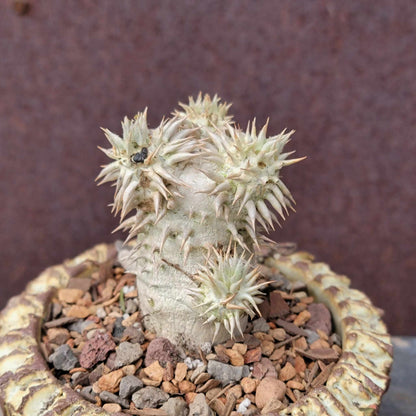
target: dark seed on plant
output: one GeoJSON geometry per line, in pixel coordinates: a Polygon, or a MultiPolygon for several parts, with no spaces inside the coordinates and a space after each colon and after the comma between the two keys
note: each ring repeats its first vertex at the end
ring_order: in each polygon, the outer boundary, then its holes
{"type": "Polygon", "coordinates": [[[148,149],[145,147],[144,146],[140,152],[138,152],[132,156],[132,161],[135,163],[143,163],[147,157],[148,155],[148,149]]]}

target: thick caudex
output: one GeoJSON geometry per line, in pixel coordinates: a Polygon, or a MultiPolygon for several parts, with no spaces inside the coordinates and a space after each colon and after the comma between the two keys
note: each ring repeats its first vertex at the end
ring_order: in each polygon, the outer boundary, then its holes
{"type": "Polygon", "coordinates": [[[245,130],[239,128],[228,113],[229,106],[216,96],[212,98],[200,94],[195,100],[191,98],[156,128],[148,128],[146,111],[122,122],[122,137],[104,129],[111,148],[102,150],[113,161],[104,167],[98,177],[100,183],[111,182],[115,185],[113,212],[121,217],[120,229],[128,232],[126,243],[120,250],[119,259],[129,271],[136,274],[141,311],[147,326],[158,334],[190,348],[196,348],[215,341],[220,342],[243,331],[249,315],[253,314],[261,300],[261,287],[251,254],[256,246],[268,239],[261,234],[272,229],[280,216],[283,220],[295,202],[280,177],[281,169],[302,159],[289,159],[290,153],[283,150],[293,132],[284,132],[267,138],[267,123],[258,131],[254,120],[245,130]]]}

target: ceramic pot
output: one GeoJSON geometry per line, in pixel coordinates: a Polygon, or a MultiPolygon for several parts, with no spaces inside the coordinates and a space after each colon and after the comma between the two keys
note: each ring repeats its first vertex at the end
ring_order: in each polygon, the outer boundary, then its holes
{"type": "MultiPolygon", "coordinates": [[[[265,266],[271,268],[273,272],[281,272],[290,280],[299,280],[306,284],[309,292],[320,302],[324,303],[331,311],[337,332],[342,338],[343,355],[333,369],[325,385],[309,392],[304,398],[283,411],[282,415],[304,416],[371,415],[376,414],[383,394],[388,386],[390,369],[392,362],[392,343],[381,318],[382,312],[374,307],[366,295],[359,291],[349,288],[349,278],[335,274],[325,263],[315,263],[308,253],[296,252],[288,255],[276,253],[271,257],[265,258],[265,266]]],[[[47,315],[51,297],[56,289],[66,287],[70,279],[88,275],[100,263],[116,257],[114,246],[101,244],[62,264],[48,268],[28,285],[23,293],[11,299],[0,314],[0,400],[5,416],[67,416],[110,415],[106,411],[85,400],[70,388],[60,383],[51,373],[40,348],[39,339],[43,318],[47,315]]]]}

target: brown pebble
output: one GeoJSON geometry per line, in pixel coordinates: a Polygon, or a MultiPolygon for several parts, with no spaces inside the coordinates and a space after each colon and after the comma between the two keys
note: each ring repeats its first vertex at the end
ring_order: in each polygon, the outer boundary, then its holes
{"type": "Polygon", "coordinates": [[[306,350],[308,348],[308,344],[305,337],[302,337],[298,338],[293,341],[293,345],[297,348],[304,350],[306,350]]]}
{"type": "Polygon", "coordinates": [[[274,328],[276,329],[271,329],[269,332],[275,340],[280,341],[282,341],[286,339],[286,331],[282,328],[274,328]]]}
{"type": "Polygon", "coordinates": [[[320,338],[324,339],[322,340],[328,341],[329,339],[328,335],[323,331],[321,329],[317,329],[316,331],[320,338]]]}
{"type": "Polygon", "coordinates": [[[185,400],[188,405],[192,403],[197,395],[197,393],[193,392],[189,392],[184,395],[185,399],[185,400]]]}
{"type": "Polygon", "coordinates": [[[291,363],[287,362],[285,366],[281,369],[278,376],[279,380],[283,381],[287,381],[291,379],[296,376],[296,370],[291,363]]]}
{"type": "Polygon", "coordinates": [[[61,302],[66,302],[64,303],[72,304],[76,303],[82,297],[84,293],[85,292],[80,289],[72,288],[63,288],[58,290],[58,297],[61,302]]]}
{"type": "Polygon", "coordinates": [[[223,345],[220,344],[213,347],[217,356],[217,360],[224,363],[228,363],[230,360],[229,356],[226,353],[226,347],[223,345]]]}
{"type": "Polygon", "coordinates": [[[273,341],[273,337],[269,334],[264,332],[255,332],[253,335],[261,341],[267,340],[269,341],[273,341]]]}
{"type": "Polygon", "coordinates": [[[306,369],[306,365],[304,360],[301,356],[297,355],[295,358],[294,366],[296,371],[298,374],[305,371],[306,369]]]}
{"type": "Polygon", "coordinates": [[[181,393],[184,394],[188,393],[193,392],[196,390],[196,385],[191,382],[187,380],[183,380],[179,382],[178,386],[181,393]]]}
{"type": "Polygon", "coordinates": [[[179,393],[179,388],[173,385],[171,382],[167,381],[163,381],[161,386],[162,390],[171,395],[174,395],[179,393]]]}
{"type": "Polygon", "coordinates": [[[339,356],[337,352],[330,348],[320,348],[318,349],[310,349],[306,351],[304,351],[296,349],[297,352],[303,356],[312,360],[321,360],[325,362],[330,362],[338,360],[339,356]]]}
{"type": "Polygon", "coordinates": [[[258,348],[255,348],[248,350],[244,356],[244,363],[247,364],[256,362],[260,361],[262,355],[262,351],[261,347],[256,347],[258,348]]]}
{"type": "Polygon", "coordinates": [[[201,373],[195,378],[194,383],[197,385],[205,383],[205,382],[211,378],[211,375],[208,373],[201,373]]]}
{"type": "Polygon", "coordinates": [[[174,377],[174,367],[172,363],[171,362],[167,362],[165,367],[164,370],[163,380],[166,381],[171,381],[174,377]]]}
{"type": "Polygon", "coordinates": [[[310,312],[307,310],[303,310],[303,311],[299,313],[299,314],[295,319],[293,323],[297,326],[302,326],[306,324],[310,318],[311,316],[310,312]]]}
{"type": "Polygon", "coordinates": [[[311,313],[311,317],[306,326],[307,329],[315,330],[320,329],[329,336],[332,328],[332,323],[331,314],[328,308],[324,304],[320,303],[313,303],[308,306],[308,311],[311,313]]]}
{"type": "Polygon", "coordinates": [[[272,414],[276,414],[285,407],[287,407],[283,404],[284,403],[276,398],[274,398],[266,404],[261,411],[261,414],[268,415],[272,414]]]}
{"type": "Polygon", "coordinates": [[[179,382],[185,379],[187,372],[188,369],[187,364],[183,363],[184,362],[180,362],[176,365],[175,374],[175,380],[179,382]]]}
{"type": "Polygon", "coordinates": [[[297,381],[293,380],[289,380],[286,384],[288,385],[286,386],[292,389],[301,390],[305,390],[305,386],[301,383],[297,381]]]}
{"type": "Polygon", "coordinates": [[[273,361],[277,361],[281,359],[284,355],[286,351],[285,346],[278,348],[274,350],[274,351],[269,357],[270,360],[273,361]]]}
{"type": "Polygon", "coordinates": [[[129,365],[127,365],[121,368],[125,376],[128,375],[134,375],[136,371],[136,366],[133,364],[129,365]]]}
{"type": "Polygon", "coordinates": [[[300,328],[291,322],[286,321],[282,319],[276,319],[276,324],[281,327],[288,333],[292,335],[294,335],[307,336],[308,334],[306,331],[300,328]]]}
{"type": "Polygon", "coordinates": [[[154,361],[150,366],[148,366],[143,370],[147,377],[149,377],[151,380],[159,382],[159,385],[162,381],[163,377],[165,371],[163,367],[160,365],[158,361],[154,361]]]}
{"type": "Polygon", "coordinates": [[[261,343],[261,350],[263,355],[266,356],[270,356],[273,352],[275,347],[275,343],[271,341],[265,340],[264,339],[261,343]]]}
{"type": "Polygon", "coordinates": [[[90,307],[81,306],[77,305],[74,305],[69,308],[70,309],[64,310],[66,316],[69,317],[73,317],[81,319],[83,319],[87,317],[94,312],[92,310],[90,307]]]}
{"type": "Polygon", "coordinates": [[[330,346],[328,342],[323,339],[319,339],[310,344],[310,349],[315,349],[330,348],[330,346]]]}
{"type": "Polygon", "coordinates": [[[114,371],[104,375],[98,380],[97,384],[100,389],[114,393],[118,391],[120,382],[123,376],[124,376],[123,372],[121,369],[114,371]]]}
{"type": "Polygon", "coordinates": [[[209,379],[206,383],[201,386],[198,387],[197,392],[200,393],[206,393],[207,391],[212,389],[216,387],[220,384],[220,381],[218,380],[213,379],[209,379]]]}
{"type": "Polygon", "coordinates": [[[262,380],[261,380],[256,390],[255,401],[258,408],[262,409],[269,402],[274,399],[283,400],[286,392],[286,385],[281,381],[275,378],[270,377],[266,377],[262,380]]]}
{"type": "Polygon", "coordinates": [[[230,395],[234,395],[235,398],[238,399],[241,397],[242,397],[242,386],[239,384],[238,384],[229,389],[226,393],[227,400],[230,395]]]}
{"type": "Polygon", "coordinates": [[[247,347],[249,350],[257,347],[260,346],[260,340],[255,337],[251,334],[244,334],[244,342],[247,347]]]}
{"type": "Polygon", "coordinates": [[[269,316],[272,318],[280,318],[286,316],[289,312],[289,306],[285,300],[283,298],[281,292],[277,291],[274,291],[269,294],[270,308],[269,316]]]}
{"type": "Polygon", "coordinates": [[[294,313],[299,313],[303,311],[307,308],[308,305],[307,304],[303,302],[299,302],[299,303],[292,307],[291,308],[291,312],[294,313]]]}
{"type": "Polygon", "coordinates": [[[245,394],[250,393],[251,393],[255,391],[258,384],[258,380],[251,378],[247,377],[245,377],[241,379],[240,383],[245,394]]]}
{"type": "Polygon", "coordinates": [[[116,413],[121,412],[122,409],[120,405],[116,403],[105,403],[102,408],[106,411],[110,413],[116,413]]]}
{"type": "Polygon", "coordinates": [[[235,350],[243,356],[247,352],[247,348],[248,348],[246,344],[240,343],[235,343],[232,348],[234,350],[235,350]]]}
{"type": "Polygon", "coordinates": [[[49,339],[49,342],[57,345],[61,345],[63,344],[69,339],[70,335],[68,330],[64,328],[51,328],[47,330],[47,335],[49,339]]]}
{"type": "Polygon", "coordinates": [[[225,352],[230,359],[230,361],[231,365],[236,366],[243,366],[245,362],[245,360],[243,356],[236,350],[230,349],[226,349],[225,352]]]}

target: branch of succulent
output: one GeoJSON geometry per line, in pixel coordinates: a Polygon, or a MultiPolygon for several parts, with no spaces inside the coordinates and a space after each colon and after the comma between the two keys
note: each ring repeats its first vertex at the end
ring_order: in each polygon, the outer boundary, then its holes
{"type": "Polygon", "coordinates": [[[228,113],[229,104],[221,103],[220,98],[200,95],[194,101],[191,97],[188,104],[180,104],[182,109],[174,112],[172,118],[164,120],[154,129],[148,128],[145,111],[136,115],[132,121],[126,118],[122,124],[123,138],[104,129],[112,148],[101,150],[114,161],[103,167],[98,177],[101,183],[112,182],[116,185],[113,208],[115,214],[120,213],[121,223],[117,230],[128,231],[128,237],[119,251],[119,260],[128,271],[136,274],[140,305],[146,326],[159,335],[195,350],[208,342],[222,342],[244,330],[248,315],[252,315],[261,299],[257,270],[253,266],[253,257],[246,255],[267,238],[261,234],[275,228],[273,223],[278,222],[273,209],[284,219],[294,204],[291,194],[280,178],[280,169],[303,159],[288,159],[291,152],[282,152],[293,132],[266,137],[267,123],[258,133],[254,120],[244,131],[237,127],[228,113]]]}

